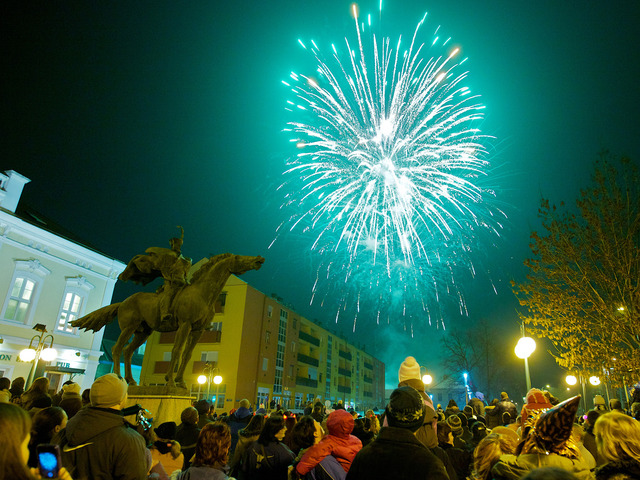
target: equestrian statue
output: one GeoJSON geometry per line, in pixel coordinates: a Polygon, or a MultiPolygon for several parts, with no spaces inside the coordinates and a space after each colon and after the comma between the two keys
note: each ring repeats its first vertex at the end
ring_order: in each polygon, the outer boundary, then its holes
{"type": "Polygon", "coordinates": [[[181,253],[184,232],[182,228],[182,237],[170,239],[171,249],[156,247],[148,248],[145,254],[134,257],[118,278],[123,281],[130,280],[144,285],[161,276],[165,282],[155,293],[141,292],[133,294],[122,302],[108,305],[72,322],[72,326],[96,332],[112,321],[117,315],[121,333],[112,349],[114,372],[120,376],[120,356],[124,352],[125,379],[129,385],[137,385],[131,373],[131,361],[134,351],[144,343],[153,331],[167,332],[177,331],[168,371],[165,378],[169,387],[186,387],[183,375],[194,348],[202,334],[213,321],[215,303],[230,275],[240,275],[250,270],[259,270],[265,260],[262,256],[241,256],[228,253],[212,256],[187,280],[191,260],[183,257],[181,253]],[[174,378],[176,363],[178,368],[174,378]]]}

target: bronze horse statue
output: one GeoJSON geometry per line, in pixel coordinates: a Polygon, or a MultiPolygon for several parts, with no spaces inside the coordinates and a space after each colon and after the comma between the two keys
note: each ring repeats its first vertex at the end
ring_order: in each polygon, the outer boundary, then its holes
{"type": "MultiPolygon", "coordinates": [[[[214,304],[231,274],[239,275],[251,270],[258,270],[264,262],[264,258],[260,256],[243,256],[227,254],[213,256],[199,269],[194,273],[190,284],[183,287],[176,295],[172,303],[173,314],[176,320],[176,328],[170,331],[177,331],[168,372],[165,377],[168,387],[178,386],[186,388],[183,377],[186,366],[191,357],[194,348],[207,326],[212,322],[214,315],[214,304]],[[174,370],[179,359],[179,366],[174,378],[174,370]]],[[[155,293],[139,292],[130,296],[122,302],[103,307],[71,323],[75,327],[96,332],[109,323],[117,316],[121,334],[112,349],[114,372],[120,376],[120,356],[124,348],[125,380],[131,385],[136,385],[131,372],[131,361],[134,351],[143,344],[160,323],[159,295],[155,293]],[[133,334],[133,339],[127,344],[133,334]]]]}

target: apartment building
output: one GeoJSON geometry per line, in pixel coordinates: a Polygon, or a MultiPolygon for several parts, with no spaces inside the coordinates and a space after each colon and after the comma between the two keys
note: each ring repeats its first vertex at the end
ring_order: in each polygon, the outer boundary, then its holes
{"type": "MultiPolygon", "coordinates": [[[[210,329],[203,334],[186,369],[185,380],[195,397],[215,400],[216,408],[220,412],[236,407],[240,399],[247,398],[255,405],[273,406],[280,405],[289,409],[303,409],[307,402],[316,400],[338,402],[361,409],[384,407],[384,364],[364,349],[351,344],[341,336],[302,316],[287,306],[275,295],[267,296],[235,276],[231,276],[218,300],[210,329]],[[219,384],[212,381],[218,376],[219,384]],[[198,384],[199,375],[204,382],[198,384]]],[[[175,333],[154,333],[147,342],[142,366],[141,385],[163,385],[170,359],[175,333]]]]}

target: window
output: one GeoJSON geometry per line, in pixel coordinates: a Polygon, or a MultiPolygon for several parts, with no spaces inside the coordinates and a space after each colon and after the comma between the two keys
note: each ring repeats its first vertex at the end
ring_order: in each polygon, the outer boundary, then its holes
{"type": "Polygon", "coordinates": [[[212,326],[208,329],[211,331],[221,331],[222,329],[222,322],[212,322],[211,325],[212,326]]]}
{"type": "Polygon", "coordinates": [[[273,311],[273,307],[272,305],[268,305],[267,310],[267,317],[271,318],[272,316],[273,311]]]}
{"type": "Polygon", "coordinates": [[[72,327],[69,323],[80,317],[84,314],[85,305],[90,291],[95,287],[80,275],[79,277],[67,278],[65,290],[63,294],[62,301],[58,316],[58,321],[55,329],[60,332],[77,334],[77,328],[72,327]]]}
{"type": "Polygon", "coordinates": [[[27,278],[17,277],[15,280],[10,296],[5,315],[6,319],[17,321],[24,323],[31,304],[35,286],[35,282],[27,278]]]}
{"type": "Polygon", "coordinates": [[[262,367],[262,371],[267,371],[268,369],[268,358],[264,357],[266,358],[263,358],[262,367]]]}
{"type": "Polygon", "coordinates": [[[49,270],[41,265],[39,261],[34,259],[26,261],[21,260],[15,261],[15,267],[13,277],[10,284],[11,286],[6,296],[2,312],[2,318],[8,320],[27,324],[31,324],[35,310],[35,306],[39,297],[44,277],[50,274],[49,270]]]}
{"type": "Polygon", "coordinates": [[[56,330],[71,333],[76,333],[77,329],[71,326],[70,323],[71,322],[79,317],[79,313],[83,304],[83,297],[73,292],[67,292],[64,297],[56,330]]]}
{"type": "Polygon", "coordinates": [[[268,344],[270,343],[270,331],[266,331],[265,334],[265,343],[268,344]]]}
{"type": "Polygon", "coordinates": [[[170,351],[166,352],[163,352],[163,361],[167,362],[171,360],[171,356],[172,352],[170,351]]]}
{"type": "Polygon", "coordinates": [[[218,351],[203,351],[205,352],[201,352],[201,357],[200,361],[205,362],[209,362],[215,364],[217,364],[218,360],[218,351]]]}
{"type": "Polygon", "coordinates": [[[293,341],[291,343],[291,350],[294,354],[296,351],[296,343],[297,342],[293,341]]]}

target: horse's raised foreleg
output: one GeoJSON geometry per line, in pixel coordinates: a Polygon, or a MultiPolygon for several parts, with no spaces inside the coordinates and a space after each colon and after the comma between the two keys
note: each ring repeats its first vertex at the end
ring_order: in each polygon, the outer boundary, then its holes
{"type": "Polygon", "coordinates": [[[126,327],[128,328],[122,329],[121,333],[113,347],[112,346],[113,371],[116,375],[121,376],[120,365],[120,356],[124,347],[127,343],[129,339],[135,332],[135,327],[126,327]]]}
{"type": "Polygon", "coordinates": [[[177,330],[168,371],[165,377],[168,387],[175,387],[174,375],[174,371],[178,363],[181,359],[184,348],[191,331],[191,324],[187,323],[181,323],[177,330]]]}
{"type": "Polygon", "coordinates": [[[125,380],[127,381],[128,385],[137,385],[137,384],[132,375],[131,367],[132,357],[136,349],[142,345],[147,339],[151,335],[151,330],[148,331],[136,332],[132,340],[126,347],[124,351],[125,380]]]}
{"type": "Polygon", "coordinates": [[[191,331],[180,361],[180,364],[175,379],[177,387],[178,386],[186,388],[186,384],[184,382],[183,377],[186,366],[190,359],[194,349],[204,330],[199,330],[197,331],[191,331]]]}

